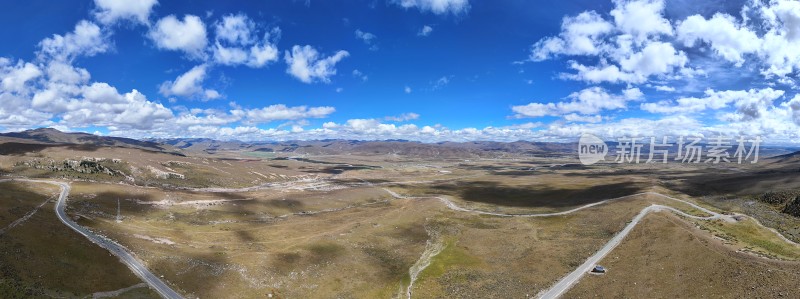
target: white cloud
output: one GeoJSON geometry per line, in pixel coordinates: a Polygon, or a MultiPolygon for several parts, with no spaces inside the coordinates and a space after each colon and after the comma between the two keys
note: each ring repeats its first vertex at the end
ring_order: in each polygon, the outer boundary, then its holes
{"type": "Polygon", "coordinates": [[[577,113],[573,113],[565,115],[564,116],[564,120],[568,121],[569,122],[578,122],[597,123],[602,121],[602,117],[599,115],[585,115],[587,116],[576,114],[577,113]]]}
{"type": "Polygon", "coordinates": [[[289,65],[286,72],[305,83],[312,83],[318,81],[326,83],[330,83],[330,77],[336,74],[335,65],[344,58],[349,56],[349,52],[342,50],[338,51],[334,55],[327,57],[320,57],[319,51],[308,45],[304,46],[294,45],[291,52],[286,51],[284,57],[285,62],[289,65]]]}
{"type": "Polygon", "coordinates": [[[595,55],[600,54],[603,42],[601,38],[610,33],[614,29],[613,25],[605,20],[597,13],[593,11],[581,13],[574,17],[567,16],[562,20],[561,32],[558,37],[549,37],[541,40],[532,46],[531,56],[530,59],[534,61],[542,61],[553,57],[557,55],[595,55]]]}
{"type": "Polygon", "coordinates": [[[663,0],[649,0],[641,1],[615,0],[616,7],[609,14],[613,16],[617,29],[626,34],[633,36],[634,40],[639,43],[646,42],[650,36],[657,35],[664,35],[671,36],[673,33],[672,26],[668,20],[663,17],[662,12],[665,8],[663,0]]]}
{"type": "Polygon", "coordinates": [[[572,113],[578,113],[582,115],[590,115],[597,114],[605,110],[627,109],[627,102],[640,99],[643,95],[638,88],[633,88],[625,90],[619,95],[613,95],[608,93],[605,89],[598,87],[592,87],[568,95],[569,102],[541,103],[536,102],[518,106],[513,106],[511,110],[515,113],[514,118],[532,118],[546,116],[563,116],[572,113]]]}
{"type": "Polygon", "coordinates": [[[766,68],[763,72],[766,76],[776,75],[780,77],[784,77],[800,69],[800,28],[800,4],[795,1],[778,0],[772,1],[767,5],[754,1],[754,4],[759,8],[765,23],[764,29],[766,32],[762,38],[762,46],[759,56],[765,60],[766,68]]]}
{"type": "Polygon", "coordinates": [[[154,41],[158,48],[170,50],[182,51],[194,58],[203,58],[205,55],[204,51],[207,44],[207,34],[205,25],[199,17],[192,15],[185,15],[182,21],[178,19],[172,14],[159,20],[148,34],[149,38],[154,41]]]}
{"type": "Polygon", "coordinates": [[[149,24],[149,15],[151,14],[153,6],[159,3],[157,0],[139,0],[135,1],[125,0],[94,0],[96,7],[94,11],[95,18],[104,24],[110,24],[120,20],[129,20],[144,24],[149,24]]]}
{"type": "Polygon", "coordinates": [[[218,92],[215,90],[207,89],[205,90],[204,91],[204,98],[210,100],[212,100],[222,98],[222,95],[218,92]]]}
{"type": "Polygon", "coordinates": [[[201,97],[202,99],[209,100],[220,98],[221,96],[217,91],[203,88],[202,84],[206,77],[207,73],[207,65],[203,64],[194,67],[185,73],[179,76],[173,81],[167,81],[161,84],[160,89],[160,93],[165,96],[197,97],[201,97]]]}
{"type": "Polygon", "coordinates": [[[225,113],[220,111],[212,110],[201,110],[199,111],[191,111],[191,113],[184,113],[178,116],[174,121],[174,122],[181,127],[204,125],[225,125],[241,120],[240,116],[225,113]]]}
{"type": "MultiPolygon", "coordinates": [[[[270,39],[270,34],[264,37],[263,43],[258,44],[254,44],[250,49],[249,58],[247,62],[248,66],[256,68],[262,67],[270,63],[278,61],[278,56],[279,54],[277,46],[270,39]]],[[[279,28],[276,27],[272,32],[280,32],[279,28]]]]}
{"type": "Polygon", "coordinates": [[[368,76],[359,70],[358,69],[354,69],[352,73],[353,76],[360,79],[365,82],[368,81],[368,76]]]}
{"type": "Polygon", "coordinates": [[[61,116],[60,124],[72,127],[99,126],[110,126],[120,128],[150,129],[172,118],[172,111],[162,105],[148,101],[145,96],[136,90],[120,95],[115,88],[105,83],[94,83],[81,88],[81,97],[69,100],[65,107],[66,109],[61,116]]]}
{"type": "Polygon", "coordinates": [[[217,41],[212,49],[214,61],[217,63],[224,65],[237,65],[246,63],[248,59],[248,53],[243,49],[236,47],[226,47],[222,45],[217,41]]]}
{"type": "Polygon", "coordinates": [[[419,36],[427,37],[428,36],[433,32],[433,28],[432,27],[428,25],[424,25],[417,34],[419,36]]]}
{"type": "Polygon", "coordinates": [[[602,63],[597,66],[586,66],[573,61],[569,67],[577,71],[577,74],[562,74],[561,78],[584,81],[592,83],[599,83],[604,82],[617,83],[621,82],[630,83],[642,83],[647,82],[648,78],[655,75],[660,76],[674,73],[676,71],[683,71],[688,59],[682,51],[676,51],[671,44],[662,42],[649,42],[638,52],[627,53],[627,55],[614,58],[619,64],[619,66],[602,63]]]}
{"type": "Polygon", "coordinates": [[[19,61],[16,65],[10,66],[0,67],[0,92],[11,92],[22,93],[27,89],[26,86],[28,82],[36,78],[40,77],[43,73],[36,65],[19,61]]]}
{"type": "Polygon", "coordinates": [[[700,98],[690,97],[680,98],[674,101],[661,101],[641,104],[641,109],[652,113],[673,114],[685,114],[701,112],[711,109],[718,110],[729,107],[732,103],[739,107],[743,115],[749,115],[745,118],[755,117],[760,110],[753,106],[755,103],[770,104],[775,100],[783,96],[785,91],[769,88],[763,89],[716,91],[710,89],[705,91],[705,97],[700,98]],[[753,108],[748,112],[748,107],[753,108]]]}
{"type": "Polygon", "coordinates": [[[673,87],[664,85],[658,85],[654,87],[657,91],[671,92],[675,92],[677,90],[673,87]]]}
{"type": "Polygon", "coordinates": [[[687,63],[688,59],[683,52],[676,51],[671,44],[662,42],[651,42],[644,47],[641,52],[634,53],[620,61],[620,65],[623,71],[633,74],[636,78],[635,82],[644,82],[648,76],[669,73],[675,68],[680,69],[687,63]]]}
{"type": "Polygon", "coordinates": [[[248,45],[254,43],[254,39],[252,35],[255,28],[255,23],[243,14],[235,14],[237,15],[230,14],[223,17],[221,21],[215,24],[215,32],[217,40],[225,41],[232,44],[248,45]]]}
{"type": "Polygon", "coordinates": [[[72,65],[57,61],[51,61],[48,65],[46,71],[49,82],[63,83],[68,84],[78,84],[87,82],[89,80],[90,76],[89,72],[85,69],[72,66],[72,65]]]}
{"type": "Polygon", "coordinates": [[[410,94],[412,91],[411,87],[407,86],[405,86],[404,89],[403,89],[406,94],[410,94]]]}
{"type": "Polygon", "coordinates": [[[7,128],[26,128],[31,126],[46,125],[51,125],[52,114],[30,108],[30,99],[17,93],[0,90],[0,114],[0,126],[7,128]]]}
{"type": "Polygon", "coordinates": [[[267,123],[279,120],[294,120],[312,118],[323,118],[334,112],[336,108],[327,106],[315,107],[300,106],[292,107],[288,107],[282,104],[278,104],[262,108],[256,109],[240,109],[232,110],[231,113],[236,116],[240,116],[245,121],[249,123],[267,123]]]}
{"type": "Polygon", "coordinates": [[[374,51],[378,50],[378,47],[376,43],[377,36],[371,33],[362,31],[358,28],[355,32],[356,39],[357,38],[361,40],[368,46],[369,46],[369,50],[374,51]]]}
{"type": "Polygon", "coordinates": [[[100,27],[90,21],[82,20],[76,24],[73,32],[68,33],[63,36],[55,34],[51,38],[46,38],[39,43],[39,57],[43,59],[65,61],[70,61],[79,56],[93,56],[99,53],[103,53],[110,49],[110,45],[105,36],[101,31],[100,27]]]}
{"type": "Polygon", "coordinates": [[[281,32],[280,28],[276,27],[265,33],[262,39],[255,38],[255,23],[245,15],[241,14],[223,16],[222,21],[215,23],[215,42],[211,49],[214,62],[224,65],[234,66],[243,64],[255,68],[260,68],[278,60],[278,50],[276,44],[280,38],[281,32]]]}
{"type": "Polygon", "coordinates": [[[391,0],[404,8],[416,8],[424,12],[428,11],[438,15],[447,14],[459,15],[467,13],[470,8],[469,0],[391,0]]]}
{"type": "Polygon", "coordinates": [[[784,105],[786,107],[791,111],[791,116],[793,121],[796,125],[800,126],[800,95],[795,95],[795,97],[793,98],[784,105]]]}
{"type": "Polygon", "coordinates": [[[415,113],[411,112],[413,113],[404,113],[397,116],[388,116],[383,119],[387,121],[399,122],[403,122],[411,120],[415,120],[419,118],[420,116],[419,114],[415,113]]]}
{"type": "Polygon", "coordinates": [[[723,13],[718,13],[707,19],[699,15],[692,15],[678,25],[677,33],[677,39],[688,47],[700,47],[709,46],[717,56],[734,63],[738,67],[748,60],[762,66],[762,74],[768,79],[774,76],[779,77],[779,82],[787,82],[787,78],[800,69],[800,28],[800,4],[796,1],[774,0],[769,2],[753,1],[743,7],[743,17],[741,21],[734,17],[723,13]],[[747,24],[751,19],[753,24],[747,24]]]}
{"type": "Polygon", "coordinates": [[[578,73],[561,73],[560,78],[597,83],[605,82],[618,83],[645,83],[652,77],[667,78],[677,78],[686,73],[685,68],[689,61],[685,53],[676,49],[670,42],[660,40],[674,34],[670,21],[663,17],[664,2],[660,0],[644,0],[632,1],[616,0],[614,9],[609,13],[613,18],[613,22],[604,19],[602,15],[594,11],[587,11],[574,16],[563,17],[560,35],[541,39],[532,46],[529,61],[542,61],[564,55],[569,56],[582,56],[591,58],[578,61],[573,60],[569,62],[569,67],[578,73]]]}
{"type": "Polygon", "coordinates": [[[699,15],[694,15],[689,17],[678,25],[677,30],[677,40],[682,41],[685,46],[690,47],[694,47],[698,41],[708,43],[715,53],[727,60],[736,63],[739,67],[744,61],[743,54],[754,53],[760,48],[761,42],[754,32],[738,23],[735,18],[729,15],[717,13],[712,18],[707,20],[703,17],[699,15]]]}
{"type": "Polygon", "coordinates": [[[435,81],[432,85],[433,85],[433,90],[436,90],[444,87],[450,83],[450,76],[443,76],[435,81]]]}

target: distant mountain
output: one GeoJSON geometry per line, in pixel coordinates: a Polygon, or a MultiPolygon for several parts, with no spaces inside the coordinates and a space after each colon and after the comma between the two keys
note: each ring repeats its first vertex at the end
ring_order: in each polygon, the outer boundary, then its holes
{"type": "Polygon", "coordinates": [[[154,151],[172,151],[174,150],[158,143],[127,138],[99,136],[86,133],[72,133],[62,132],[56,129],[50,128],[40,128],[20,132],[4,133],[0,134],[0,142],[4,141],[9,142],[32,141],[36,143],[49,144],[61,144],[84,145],[137,148],[154,151]]]}
{"type": "Polygon", "coordinates": [[[773,159],[777,160],[777,162],[784,162],[782,163],[789,162],[795,162],[800,161],[800,151],[796,151],[788,154],[785,154],[773,157],[773,159]]]}
{"type": "Polygon", "coordinates": [[[174,146],[188,152],[192,151],[210,153],[225,151],[249,151],[320,155],[335,155],[348,154],[371,155],[392,155],[427,158],[449,158],[460,159],[500,157],[511,155],[533,155],[542,156],[555,155],[559,156],[576,153],[577,145],[573,143],[531,142],[527,141],[505,142],[478,141],[474,142],[451,142],[425,143],[416,141],[400,140],[368,141],[332,139],[303,141],[261,142],[224,141],[200,138],[178,138],[174,139],[150,139],[150,141],[162,143],[174,146]]]}

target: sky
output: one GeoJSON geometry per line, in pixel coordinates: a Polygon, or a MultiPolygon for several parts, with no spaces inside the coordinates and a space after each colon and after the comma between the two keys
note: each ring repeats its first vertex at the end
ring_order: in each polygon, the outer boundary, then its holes
{"type": "Polygon", "coordinates": [[[448,141],[567,141],[588,133],[607,138],[638,136],[761,136],[767,143],[800,144],[800,96],[797,92],[800,63],[800,2],[784,0],[764,1],[621,1],[561,1],[544,5],[538,1],[423,0],[141,1],[105,0],[61,1],[7,1],[0,13],[0,109],[0,132],[45,127],[133,138],[168,138],[183,137],[254,141],[330,139],[448,141]]]}

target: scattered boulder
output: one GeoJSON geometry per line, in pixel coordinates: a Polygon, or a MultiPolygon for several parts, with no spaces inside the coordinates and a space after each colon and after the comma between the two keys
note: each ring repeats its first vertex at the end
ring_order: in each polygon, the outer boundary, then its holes
{"type": "Polygon", "coordinates": [[[763,195],[758,196],[758,200],[772,205],[783,205],[799,196],[800,196],[800,191],[796,190],[791,190],[787,191],[771,191],[761,194],[763,195]]]}
{"type": "Polygon", "coordinates": [[[788,203],[783,210],[783,213],[785,213],[795,217],[800,217],[800,196],[796,196],[795,199],[788,203]]]}
{"type": "MultiPolygon", "coordinates": [[[[123,172],[105,166],[102,164],[108,160],[104,158],[86,157],[82,157],[78,160],[66,159],[62,161],[58,161],[51,159],[35,159],[16,163],[15,166],[22,167],[28,167],[36,169],[42,169],[57,172],[66,171],[90,174],[106,174],[112,176],[119,175],[126,176],[123,172]]],[[[110,163],[117,164],[122,162],[121,160],[116,159],[110,163]]]]}

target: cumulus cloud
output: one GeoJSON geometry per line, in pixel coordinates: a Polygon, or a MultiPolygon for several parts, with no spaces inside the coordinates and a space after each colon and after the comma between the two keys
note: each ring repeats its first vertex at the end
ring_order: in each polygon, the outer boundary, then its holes
{"type": "Polygon", "coordinates": [[[795,97],[791,99],[791,100],[784,104],[784,107],[788,108],[788,111],[790,111],[792,120],[796,125],[800,126],[800,95],[795,95],[795,97]]]}
{"type": "Polygon", "coordinates": [[[424,25],[417,34],[419,36],[427,37],[428,36],[433,32],[433,28],[432,27],[428,25],[424,25]]]}
{"type": "Polygon", "coordinates": [[[40,59],[49,60],[71,61],[78,56],[91,56],[108,51],[111,47],[106,37],[101,31],[100,27],[94,23],[86,20],[82,20],[77,23],[73,31],[64,35],[54,34],[52,37],[46,38],[39,43],[39,50],[38,54],[40,59]]]}
{"type": "Polygon", "coordinates": [[[597,13],[593,11],[583,12],[574,17],[567,16],[563,19],[559,36],[545,38],[535,43],[532,47],[530,59],[534,61],[542,61],[560,55],[596,55],[600,53],[603,46],[602,37],[610,33],[614,28],[612,24],[604,19],[597,13]]]}
{"type": "Polygon", "coordinates": [[[671,86],[662,85],[658,85],[654,87],[657,91],[671,92],[675,92],[676,90],[675,88],[671,86]]]}
{"type": "Polygon", "coordinates": [[[746,62],[750,62],[761,67],[761,73],[768,79],[774,76],[780,77],[782,83],[792,83],[787,79],[800,68],[800,28],[800,5],[797,1],[775,0],[773,1],[752,1],[742,7],[742,17],[735,17],[723,12],[719,12],[708,18],[698,14],[690,16],[683,20],[677,21],[675,41],[681,43],[684,47],[701,49],[709,48],[715,56],[740,67],[746,62]]]}
{"type": "MultiPolygon", "coordinates": [[[[13,62],[8,58],[0,57],[0,104],[0,126],[3,130],[47,126],[65,129],[99,126],[107,128],[112,135],[123,136],[145,134],[149,137],[165,136],[178,137],[200,131],[226,135],[244,134],[251,136],[268,133],[280,135],[289,132],[275,129],[264,130],[247,127],[218,127],[232,125],[237,122],[252,124],[281,120],[293,121],[291,132],[302,132],[307,118],[324,118],[336,110],[331,106],[318,107],[274,105],[261,108],[245,109],[234,105],[231,111],[198,110],[176,107],[177,111],[182,111],[178,116],[168,107],[150,100],[136,89],[121,94],[116,87],[104,82],[90,82],[91,76],[87,70],[73,65],[74,59],[80,56],[89,56],[104,52],[111,48],[106,35],[97,24],[85,20],[78,22],[73,31],[63,35],[54,35],[40,42],[36,60],[32,62],[21,61],[13,62]]],[[[194,53],[203,49],[184,36],[175,36],[198,31],[192,16],[186,16],[183,21],[168,17],[163,19],[150,30],[150,37],[158,42],[159,47],[194,53]]],[[[277,49],[269,49],[265,42],[277,37],[281,32],[276,28],[265,34],[262,41],[254,35],[232,33],[240,27],[222,21],[218,42],[249,46],[250,51],[246,64],[256,67],[275,60],[277,49]]],[[[161,85],[161,93],[167,96],[195,97],[205,99],[213,99],[223,97],[219,92],[201,87],[213,62],[206,62],[161,85]]],[[[139,18],[131,15],[126,16],[118,11],[107,11],[99,17],[108,22],[114,22],[114,18],[139,18]]],[[[315,76],[332,74],[318,71],[325,68],[326,63],[311,59],[316,70],[315,76]]]]}
{"type": "Polygon", "coordinates": [[[119,20],[128,20],[144,24],[149,24],[149,15],[151,14],[153,7],[159,2],[156,0],[140,0],[136,1],[124,0],[95,0],[94,2],[96,7],[94,11],[94,15],[97,20],[104,24],[111,24],[116,22],[119,20]]]}
{"type": "Polygon", "coordinates": [[[214,62],[224,65],[246,65],[255,68],[263,67],[278,60],[278,50],[276,45],[278,40],[280,39],[281,31],[279,27],[274,27],[260,38],[256,37],[256,24],[244,14],[237,14],[223,16],[222,20],[215,24],[215,43],[212,48],[213,58],[214,62]]]}
{"type": "Polygon", "coordinates": [[[581,56],[595,58],[593,63],[570,61],[568,66],[578,72],[562,74],[560,78],[598,83],[604,82],[619,83],[644,83],[652,77],[678,76],[689,61],[685,53],[676,49],[670,42],[661,40],[674,34],[671,23],[663,16],[664,4],[663,0],[646,0],[630,1],[618,0],[610,14],[613,18],[613,22],[605,19],[602,15],[594,11],[587,11],[574,16],[566,16],[563,20],[560,35],[545,38],[538,41],[532,46],[529,61],[541,61],[562,56],[581,56]]]}
{"type": "Polygon", "coordinates": [[[33,99],[28,105],[35,110],[52,113],[59,116],[60,120],[59,124],[70,127],[103,126],[110,126],[121,128],[149,129],[172,118],[172,111],[161,104],[150,101],[142,94],[135,89],[125,94],[120,94],[115,87],[102,82],[96,82],[89,85],[81,85],[58,89],[58,87],[47,89],[37,92],[33,99]]]}
{"type": "Polygon", "coordinates": [[[194,67],[185,73],[179,76],[173,81],[167,81],[161,84],[160,89],[160,93],[165,96],[198,97],[206,100],[210,100],[220,98],[221,96],[217,91],[203,88],[202,84],[206,77],[207,73],[207,65],[203,64],[194,67]]]}
{"type": "MultiPolygon", "coordinates": [[[[71,32],[46,38],[39,43],[36,58],[29,62],[0,58],[0,126],[3,130],[41,126],[68,128],[104,126],[114,135],[137,137],[202,137],[249,140],[325,139],[330,138],[363,139],[404,139],[426,141],[516,140],[571,141],[585,131],[606,137],[697,134],[702,135],[763,134],[773,140],[800,142],[800,96],[777,89],[778,84],[793,86],[800,62],[800,2],[780,0],[748,2],[740,17],[706,12],[677,20],[665,19],[665,1],[653,0],[614,1],[611,11],[588,11],[562,18],[561,30],[532,44],[529,61],[565,58],[568,71],[558,78],[594,83],[617,83],[627,87],[613,93],[619,86],[589,87],[552,103],[534,103],[511,107],[512,118],[558,117],[550,124],[530,122],[497,127],[450,129],[441,125],[421,126],[411,123],[420,116],[412,113],[376,118],[352,119],[341,122],[326,122],[319,128],[308,128],[311,118],[326,118],[337,110],[332,107],[289,106],[277,104],[245,109],[235,104],[229,109],[190,109],[177,106],[170,108],[151,100],[135,89],[124,93],[108,83],[95,82],[87,70],[72,64],[79,58],[112,51],[110,26],[121,21],[147,25],[148,36],[159,49],[184,52],[189,59],[199,60],[198,66],[161,85],[161,93],[166,96],[211,99],[224,97],[218,91],[203,87],[210,69],[220,65],[262,67],[278,61],[280,29],[259,25],[243,13],[223,15],[215,22],[209,22],[209,33],[200,18],[193,16],[167,16],[150,25],[149,18],[157,1],[126,1],[96,0],[92,21],[79,21],[71,32]],[[770,88],[717,91],[710,89],[699,95],[679,93],[670,82],[704,72],[705,67],[730,70],[713,64],[718,62],[761,72],[770,88]],[[675,97],[639,105],[644,96],[634,84],[642,84],[659,91],[674,92],[675,97]],[[634,102],[644,112],[664,114],[639,118],[615,113],[629,108],[634,102]],[[282,121],[275,129],[264,129],[257,125],[282,121]],[[718,120],[711,125],[704,123],[712,117],[718,120]]],[[[284,54],[288,73],[306,83],[329,82],[336,73],[336,64],[349,55],[346,51],[324,54],[309,46],[295,46],[284,54]]],[[[467,0],[392,0],[396,5],[439,15],[465,15],[470,8],[467,0]]],[[[375,35],[358,29],[354,35],[371,47],[377,44],[375,35]]],[[[679,92],[690,92],[706,86],[688,81],[679,92]]],[[[451,76],[429,82],[433,89],[449,83],[451,76]]],[[[433,27],[425,25],[416,33],[423,37],[431,34],[433,27]]],[[[367,81],[367,76],[358,70],[352,70],[352,77],[367,81]]],[[[411,88],[405,85],[404,92],[411,93],[411,88]]]]}
{"type": "Polygon", "coordinates": [[[648,77],[655,74],[662,74],[670,72],[674,68],[682,68],[688,60],[684,53],[676,51],[671,44],[662,42],[652,42],[643,48],[641,52],[634,53],[620,61],[620,65],[624,71],[634,74],[639,77],[638,81],[643,82],[648,77]]]}
{"type": "Polygon", "coordinates": [[[662,12],[665,8],[663,0],[630,1],[624,0],[615,0],[615,7],[610,13],[614,20],[617,29],[626,35],[632,36],[635,41],[639,43],[646,42],[652,36],[664,35],[671,36],[673,33],[672,24],[663,16],[662,12]]]}
{"type": "Polygon", "coordinates": [[[326,83],[330,83],[330,77],[336,74],[336,64],[344,58],[349,56],[349,52],[342,50],[338,51],[334,55],[326,57],[322,57],[318,51],[309,45],[304,46],[294,45],[291,52],[286,51],[284,57],[285,62],[288,64],[287,73],[293,76],[304,83],[311,83],[319,81],[326,83]]]}
{"type": "Polygon", "coordinates": [[[391,0],[396,4],[404,8],[416,8],[424,12],[431,12],[438,15],[448,14],[459,15],[466,14],[470,8],[469,0],[391,0]]]}
{"type": "Polygon", "coordinates": [[[255,23],[243,14],[232,14],[223,16],[222,20],[214,24],[217,41],[225,41],[229,43],[246,45],[254,43],[254,40],[252,35],[255,28],[255,23]]]}
{"type": "Polygon", "coordinates": [[[727,60],[736,63],[739,67],[744,61],[743,55],[758,52],[761,42],[754,32],[748,28],[739,24],[734,17],[725,14],[717,13],[710,19],[706,19],[699,15],[694,15],[681,22],[677,29],[677,40],[683,42],[684,46],[693,47],[699,42],[708,43],[715,53],[727,60]]]}
{"type": "Polygon", "coordinates": [[[204,23],[199,17],[192,15],[185,15],[181,21],[172,14],[161,19],[153,26],[148,34],[149,38],[161,49],[181,51],[194,58],[203,58],[205,55],[204,51],[207,44],[208,44],[206,28],[204,23]]]}
{"type": "Polygon", "coordinates": [[[241,117],[245,122],[252,123],[267,123],[279,120],[294,120],[312,118],[323,118],[336,111],[334,107],[327,106],[313,107],[303,106],[289,107],[282,104],[279,104],[257,109],[238,109],[230,111],[233,115],[241,117]]]}
{"type": "Polygon", "coordinates": [[[378,47],[376,43],[377,37],[377,36],[371,33],[362,31],[363,30],[357,29],[355,32],[356,39],[357,38],[361,40],[368,46],[369,46],[369,50],[374,51],[378,50],[378,47]]]}
{"type": "Polygon", "coordinates": [[[36,65],[19,61],[16,65],[0,67],[0,86],[0,91],[22,93],[27,89],[26,86],[28,82],[42,75],[43,73],[36,65]]]}
{"type": "Polygon", "coordinates": [[[668,100],[641,104],[641,109],[652,113],[673,114],[685,114],[701,112],[710,109],[717,110],[725,108],[733,103],[740,108],[743,114],[749,114],[748,118],[757,117],[757,112],[763,111],[752,105],[759,104],[770,104],[775,100],[783,96],[785,92],[781,90],[775,90],[771,88],[763,89],[737,90],[718,91],[712,90],[706,90],[703,98],[691,97],[685,97],[672,101],[668,100]],[[752,108],[748,113],[748,108],[752,108]]]}
{"type": "MultiPolygon", "coordinates": [[[[577,113],[585,116],[597,114],[605,110],[627,109],[627,102],[641,99],[644,96],[638,88],[626,89],[619,95],[609,94],[605,89],[598,87],[591,87],[571,94],[567,97],[569,101],[545,103],[532,102],[526,105],[512,106],[512,111],[515,113],[514,118],[533,118],[547,116],[563,116],[573,113],[577,113]]],[[[578,120],[577,116],[569,116],[573,120],[578,120]]]]}
{"type": "Polygon", "coordinates": [[[52,118],[52,114],[34,109],[30,109],[30,100],[24,97],[12,93],[4,92],[0,92],[0,103],[4,103],[0,107],[0,126],[7,128],[26,128],[39,125],[51,125],[54,123],[50,119],[52,118]]]}

